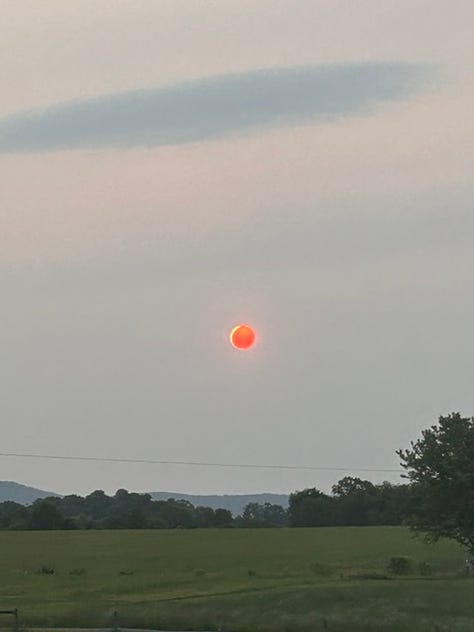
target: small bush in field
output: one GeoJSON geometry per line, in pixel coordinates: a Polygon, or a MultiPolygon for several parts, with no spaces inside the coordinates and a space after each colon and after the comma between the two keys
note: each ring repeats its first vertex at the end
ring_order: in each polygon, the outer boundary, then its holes
{"type": "Polygon", "coordinates": [[[55,570],[53,567],[49,567],[44,565],[36,572],[39,574],[49,575],[53,575],[55,574],[55,570]]]}
{"type": "Polygon", "coordinates": [[[248,576],[251,577],[255,577],[257,574],[255,570],[251,569],[250,568],[247,572],[248,576]]]}
{"type": "Polygon", "coordinates": [[[407,575],[413,572],[413,561],[411,558],[404,556],[400,556],[396,557],[391,557],[388,568],[389,572],[396,575],[407,575]]]}

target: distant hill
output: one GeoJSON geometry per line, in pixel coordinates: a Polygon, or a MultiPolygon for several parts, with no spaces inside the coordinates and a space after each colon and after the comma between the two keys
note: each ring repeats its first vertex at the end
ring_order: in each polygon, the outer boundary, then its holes
{"type": "Polygon", "coordinates": [[[9,481],[0,481],[0,502],[9,501],[13,501],[25,505],[32,504],[36,499],[43,498],[50,496],[58,496],[60,495],[53,492],[46,491],[9,481]]]}
{"type": "Polygon", "coordinates": [[[251,494],[227,495],[198,495],[186,494],[175,492],[149,492],[154,500],[166,500],[170,498],[187,500],[195,506],[206,506],[214,509],[221,508],[230,510],[234,516],[241,515],[246,505],[252,502],[263,504],[267,502],[273,504],[278,504],[285,508],[288,506],[288,495],[282,494],[267,493],[251,494]]]}
{"type": "MultiPolygon", "coordinates": [[[[262,504],[267,503],[282,505],[285,509],[288,505],[288,495],[268,493],[230,495],[201,495],[185,494],[177,492],[149,492],[154,500],[166,500],[170,498],[187,500],[195,506],[203,506],[212,507],[213,509],[222,508],[230,510],[234,516],[241,515],[246,505],[251,502],[256,502],[262,504]]],[[[59,497],[60,494],[35,488],[10,481],[0,481],[0,502],[9,501],[13,501],[25,505],[31,504],[38,499],[53,496],[59,497]]]]}

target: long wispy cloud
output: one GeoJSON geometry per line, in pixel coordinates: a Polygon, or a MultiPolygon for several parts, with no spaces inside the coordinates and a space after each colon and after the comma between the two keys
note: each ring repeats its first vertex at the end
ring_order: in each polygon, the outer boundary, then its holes
{"type": "Polygon", "coordinates": [[[159,88],[138,90],[107,95],[92,99],[70,102],[8,116],[0,121],[0,152],[29,152],[92,147],[122,147],[172,145],[255,131],[264,128],[316,123],[369,112],[379,103],[409,97],[420,87],[428,72],[428,68],[415,64],[382,62],[266,69],[249,72],[210,77],[159,88]]]}

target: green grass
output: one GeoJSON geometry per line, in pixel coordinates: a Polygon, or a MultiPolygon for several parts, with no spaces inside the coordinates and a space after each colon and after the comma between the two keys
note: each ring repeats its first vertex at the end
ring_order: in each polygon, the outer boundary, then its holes
{"type": "MultiPolygon", "coordinates": [[[[118,610],[118,624],[124,627],[225,630],[236,632],[312,632],[316,630],[402,632],[455,632],[474,631],[474,582],[463,576],[464,553],[451,542],[428,545],[412,537],[406,529],[395,527],[300,529],[38,532],[0,532],[0,609],[18,607],[22,625],[29,627],[110,627],[114,610],[118,610]],[[430,578],[414,575],[401,578],[389,576],[387,568],[391,556],[410,556],[416,563],[425,562],[434,570],[430,578]],[[42,566],[55,569],[54,575],[38,573],[42,566]]],[[[9,617],[1,617],[0,625],[10,625],[9,617]]]]}

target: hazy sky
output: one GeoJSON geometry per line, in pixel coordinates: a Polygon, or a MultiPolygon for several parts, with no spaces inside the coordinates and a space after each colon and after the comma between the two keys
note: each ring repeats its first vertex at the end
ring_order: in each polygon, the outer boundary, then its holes
{"type": "MultiPolygon", "coordinates": [[[[3,452],[341,467],[375,481],[398,480],[398,475],[356,472],[354,468],[397,468],[396,448],[404,447],[440,415],[456,410],[474,416],[474,222],[472,166],[474,162],[472,0],[377,0],[339,1],[247,0],[2,0],[0,30],[0,402],[3,452]],[[230,329],[241,320],[255,326],[259,343],[249,352],[233,351],[226,338],[230,329]]],[[[0,456],[0,477],[61,492],[85,493],[94,489],[167,490],[202,493],[286,492],[314,485],[326,490],[345,472],[221,469],[157,465],[33,461],[0,456]]]]}

